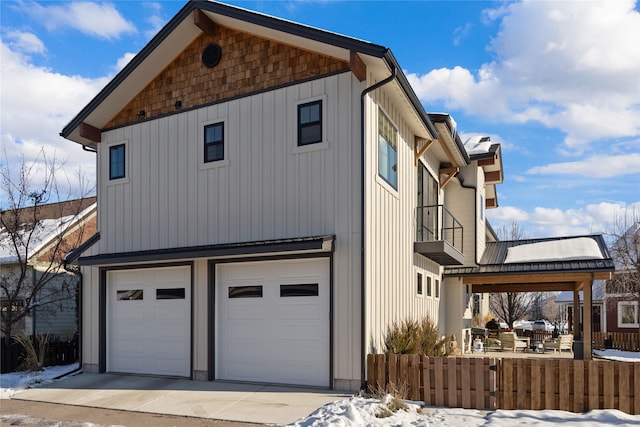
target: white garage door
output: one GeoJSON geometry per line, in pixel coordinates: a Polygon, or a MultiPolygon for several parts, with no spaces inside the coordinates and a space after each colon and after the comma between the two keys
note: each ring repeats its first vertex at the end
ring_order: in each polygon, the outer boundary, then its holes
{"type": "Polygon", "coordinates": [[[108,272],[107,283],[108,304],[107,311],[107,371],[117,372],[189,377],[191,356],[190,348],[191,338],[191,271],[189,266],[112,271],[108,272]]]}
{"type": "Polygon", "coordinates": [[[330,383],[329,261],[325,259],[296,260],[224,264],[217,266],[216,291],[216,376],[220,379],[259,382],[320,386],[328,387],[330,383]]]}

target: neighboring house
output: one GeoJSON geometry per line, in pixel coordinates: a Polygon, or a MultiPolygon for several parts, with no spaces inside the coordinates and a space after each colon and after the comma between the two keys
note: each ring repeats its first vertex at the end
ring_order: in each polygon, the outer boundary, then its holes
{"type": "Polygon", "coordinates": [[[485,209],[497,206],[496,185],[502,181],[500,146],[480,137],[463,144],[454,121],[448,114],[427,114],[389,48],[219,3],[198,1],[189,2],[61,132],[62,136],[97,152],[98,241],[72,254],[83,270],[83,368],[89,372],[116,372],[355,389],[364,383],[366,353],[383,351],[383,337],[394,321],[430,316],[443,334],[461,336],[470,328],[473,308],[469,285],[443,275],[445,266],[475,265],[494,234],[486,224],[485,209]]]}
{"type": "MultiPolygon", "coordinates": [[[[597,332],[638,332],[640,327],[638,305],[638,293],[640,289],[640,276],[637,270],[637,265],[632,264],[638,257],[640,249],[640,223],[635,223],[614,243],[611,249],[616,266],[616,271],[611,280],[594,282],[593,301],[593,330],[597,332]]],[[[571,321],[573,306],[573,298],[570,292],[562,292],[555,301],[566,306],[569,318],[571,321]]],[[[580,319],[582,319],[583,303],[583,294],[579,293],[581,306],[580,319]]]]}
{"type": "Polygon", "coordinates": [[[96,232],[96,197],[87,198],[24,208],[14,211],[3,211],[4,223],[11,224],[10,216],[16,215],[27,223],[35,218],[38,222],[36,227],[29,226],[17,232],[27,234],[33,229],[28,248],[14,246],[10,231],[6,228],[0,228],[0,278],[9,291],[22,272],[26,273],[27,279],[18,298],[10,299],[4,289],[0,294],[2,311],[6,312],[8,304],[14,304],[14,309],[23,310],[31,306],[30,313],[13,326],[13,336],[22,332],[30,334],[49,334],[52,338],[71,339],[78,331],[78,315],[76,295],[78,276],[65,270],[63,266],[62,259],[67,252],[78,247],[96,232]],[[44,283],[35,296],[35,301],[29,299],[32,287],[31,283],[44,283]]]}
{"type": "MultiPolygon", "coordinates": [[[[593,286],[592,309],[592,323],[594,332],[607,332],[611,326],[610,319],[602,314],[608,313],[606,293],[606,281],[602,280],[595,280],[593,286]]],[[[573,308],[574,302],[573,297],[573,293],[568,291],[564,291],[559,293],[554,302],[561,307],[560,313],[566,313],[566,318],[564,319],[567,323],[569,329],[572,329],[573,317],[573,308]]],[[[584,295],[582,291],[579,293],[580,305],[580,311],[579,316],[581,325],[583,321],[583,313],[584,295]]]]}

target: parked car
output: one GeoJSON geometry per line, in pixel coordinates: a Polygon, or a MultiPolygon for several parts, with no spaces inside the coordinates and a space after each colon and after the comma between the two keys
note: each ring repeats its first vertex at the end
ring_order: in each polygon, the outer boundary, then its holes
{"type": "Polygon", "coordinates": [[[548,321],[543,319],[544,320],[537,320],[532,323],[532,330],[537,331],[548,331],[550,332],[554,330],[554,326],[549,322],[548,321]]]}

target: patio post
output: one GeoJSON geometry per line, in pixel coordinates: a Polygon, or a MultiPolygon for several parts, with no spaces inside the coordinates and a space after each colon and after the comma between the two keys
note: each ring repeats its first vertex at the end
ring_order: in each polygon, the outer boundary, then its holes
{"type": "Polygon", "coordinates": [[[592,278],[584,282],[583,283],[584,306],[583,313],[583,360],[592,360],[592,295],[593,275],[592,273],[592,278]]]}
{"type": "Polygon", "coordinates": [[[578,338],[581,334],[580,327],[579,328],[580,322],[580,308],[579,287],[580,283],[576,282],[574,285],[573,296],[573,310],[572,314],[573,320],[571,331],[574,335],[574,338],[578,338]]]}

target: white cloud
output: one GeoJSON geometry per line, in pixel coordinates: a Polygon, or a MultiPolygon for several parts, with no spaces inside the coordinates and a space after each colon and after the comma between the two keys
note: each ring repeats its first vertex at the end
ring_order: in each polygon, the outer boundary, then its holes
{"type": "Polygon", "coordinates": [[[581,161],[556,163],[542,166],[538,166],[531,168],[526,172],[529,174],[547,174],[570,175],[579,175],[592,178],[608,178],[629,175],[640,174],[640,153],[630,153],[630,154],[611,156],[601,155],[593,156],[581,161]]]}
{"type": "Polygon", "coordinates": [[[621,0],[616,2],[604,1],[572,2],[527,2],[511,3],[498,9],[485,11],[483,17],[488,20],[501,20],[501,29],[488,46],[488,50],[494,54],[495,61],[483,64],[476,73],[461,67],[437,69],[424,75],[408,74],[409,79],[420,98],[426,103],[442,100],[450,110],[461,110],[469,114],[518,123],[534,121],[566,133],[564,153],[579,154],[587,149],[590,142],[607,138],[632,138],[640,135],[640,111],[637,107],[640,103],[640,42],[640,13],[634,9],[635,0],[621,0]]]}
{"type": "Polygon", "coordinates": [[[88,101],[108,82],[108,78],[90,79],[56,73],[44,68],[34,66],[27,57],[15,52],[3,42],[0,45],[0,72],[2,84],[0,118],[0,141],[2,153],[1,163],[6,162],[10,165],[19,164],[23,156],[27,163],[42,163],[41,152],[43,148],[49,158],[57,157],[57,165],[63,164],[67,174],[73,176],[81,167],[94,182],[95,168],[95,155],[82,150],[80,146],[60,137],[59,132],[88,101]]]}
{"type": "Polygon", "coordinates": [[[31,53],[42,54],[46,52],[46,49],[44,44],[35,34],[21,31],[9,31],[6,36],[9,45],[15,50],[27,53],[31,53]]]}
{"type": "MultiPolygon", "coordinates": [[[[528,238],[581,235],[606,233],[613,230],[616,219],[631,215],[640,212],[640,200],[628,205],[620,202],[605,202],[587,205],[583,207],[563,210],[558,208],[536,207],[529,212],[510,206],[503,206],[487,211],[487,215],[494,229],[504,226],[509,226],[514,222],[522,228],[528,238]]],[[[627,218],[628,224],[635,218],[627,218]]]]}
{"type": "Polygon", "coordinates": [[[32,15],[43,23],[48,30],[55,30],[59,28],[70,27],[90,36],[105,39],[117,39],[123,34],[137,32],[134,24],[124,18],[117,10],[113,4],[109,3],[74,2],[44,6],[34,2],[24,4],[26,12],[32,15]]]}
{"type": "Polygon", "coordinates": [[[167,22],[167,19],[162,16],[162,5],[157,2],[148,2],[144,4],[146,10],[150,12],[146,19],[145,18],[146,23],[150,25],[150,28],[144,31],[145,36],[150,39],[156,35],[167,22]]]}

